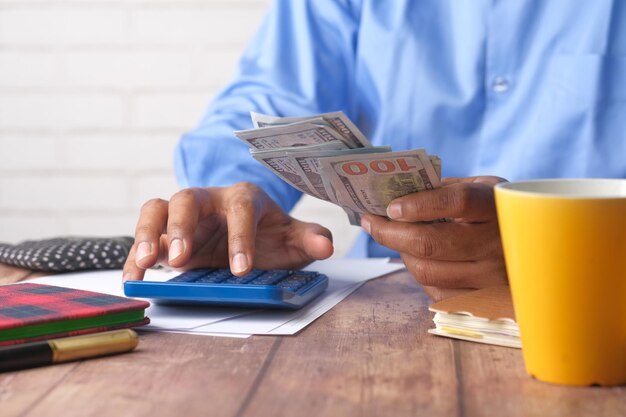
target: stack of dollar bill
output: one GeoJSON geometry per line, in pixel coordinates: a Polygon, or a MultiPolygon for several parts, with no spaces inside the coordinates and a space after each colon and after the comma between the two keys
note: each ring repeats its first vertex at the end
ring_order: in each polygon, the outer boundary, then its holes
{"type": "Polygon", "coordinates": [[[254,129],[235,132],[236,136],[250,146],[251,155],[292,186],[304,193],[337,204],[347,212],[351,224],[360,225],[360,214],[367,213],[386,216],[386,207],[394,198],[440,186],[441,162],[437,156],[429,155],[422,149],[394,152],[387,146],[373,146],[342,111],[305,117],[275,117],[251,112],[254,129]]]}

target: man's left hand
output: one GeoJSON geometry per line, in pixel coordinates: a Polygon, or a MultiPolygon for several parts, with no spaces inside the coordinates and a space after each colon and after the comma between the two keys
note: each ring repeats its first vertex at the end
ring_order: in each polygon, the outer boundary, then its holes
{"type": "Polygon", "coordinates": [[[369,214],[363,215],[361,225],[378,243],[399,252],[407,269],[433,299],[438,300],[472,289],[504,284],[507,280],[494,199],[494,186],[505,179],[491,176],[443,179],[441,188],[430,191],[411,194],[393,200],[386,209],[389,219],[369,214]],[[445,217],[448,222],[436,222],[445,217]]]}

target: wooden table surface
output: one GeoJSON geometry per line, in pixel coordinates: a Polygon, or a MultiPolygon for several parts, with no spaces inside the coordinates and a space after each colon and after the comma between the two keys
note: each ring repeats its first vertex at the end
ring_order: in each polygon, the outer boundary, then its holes
{"type": "MultiPolygon", "coordinates": [[[[552,385],[534,380],[525,374],[520,350],[442,338],[426,334],[432,325],[432,315],[427,311],[428,298],[407,273],[401,272],[369,282],[299,334],[286,337],[255,336],[245,339],[142,332],[138,348],[133,353],[16,372],[0,374],[0,416],[81,416],[181,416],[316,416],[626,416],[626,387],[600,388],[575,388],[552,385]]],[[[15,282],[32,276],[25,271],[0,265],[0,283],[15,282]]]]}

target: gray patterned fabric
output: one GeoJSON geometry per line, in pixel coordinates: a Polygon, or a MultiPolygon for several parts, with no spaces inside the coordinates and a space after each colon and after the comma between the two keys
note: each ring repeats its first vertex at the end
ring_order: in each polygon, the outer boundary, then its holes
{"type": "Polygon", "coordinates": [[[0,243],[0,262],[36,271],[44,271],[65,272],[85,270],[112,269],[121,269],[132,246],[134,241],[133,237],[124,236],[120,237],[101,238],[87,237],[67,237],[33,241],[25,241],[15,245],[0,243]]]}

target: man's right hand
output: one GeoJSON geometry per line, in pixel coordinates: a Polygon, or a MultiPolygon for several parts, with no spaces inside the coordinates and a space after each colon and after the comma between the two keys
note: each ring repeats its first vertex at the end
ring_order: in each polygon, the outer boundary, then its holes
{"type": "Polygon", "coordinates": [[[287,214],[257,186],[247,183],[240,183],[223,188],[193,188],[181,190],[168,201],[159,199],[150,200],[142,207],[135,233],[135,242],[125,263],[123,275],[123,280],[142,280],[146,269],[157,263],[182,270],[206,267],[229,267],[234,274],[240,276],[250,271],[253,267],[263,269],[295,269],[303,267],[315,260],[327,259],[333,252],[332,237],[329,230],[317,224],[298,221],[287,214]]]}

